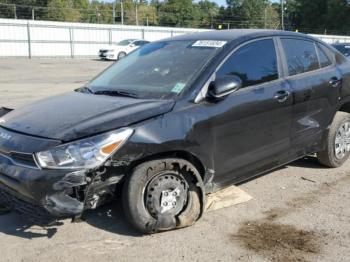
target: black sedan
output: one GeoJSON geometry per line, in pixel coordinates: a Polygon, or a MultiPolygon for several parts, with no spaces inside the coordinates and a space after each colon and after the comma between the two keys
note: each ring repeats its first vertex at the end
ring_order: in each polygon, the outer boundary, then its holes
{"type": "Polygon", "coordinates": [[[320,163],[329,167],[339,167],[349,158],[350,150],[350,61],[334,48],[319,40],[303,34],[280,31],[258,30],[226,30],[184,35],[147,44],[119,60],[87,85],[72,92],[52,97],[15,110],[0,109],[0,200],[10,207],[37,219],[52,217],[79,217],[87,209],[94,209],[113,198],[121,189],[125,213],[128,219],[138,230],[148,233],[190,226],[202,216],[207,195],[226,186],[243,181],[312,153],[316,153],[320,163]]]}

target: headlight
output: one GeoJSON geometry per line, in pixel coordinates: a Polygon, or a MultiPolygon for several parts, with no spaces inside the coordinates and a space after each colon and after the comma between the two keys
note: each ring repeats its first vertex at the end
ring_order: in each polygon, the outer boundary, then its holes
{"type": "Polygon", "coordinates": [[[88,168],[93,168],[99,166],[109,158],[114,152],[120,148],[133,132],[133,130],[129,128],[124,128],[119,130],[99,135],[89,138],[61,145],[53,148],[49,150],[36,153],[35,156],[39,165],[43,168],[56,169],[65,169],[88,168]]]}

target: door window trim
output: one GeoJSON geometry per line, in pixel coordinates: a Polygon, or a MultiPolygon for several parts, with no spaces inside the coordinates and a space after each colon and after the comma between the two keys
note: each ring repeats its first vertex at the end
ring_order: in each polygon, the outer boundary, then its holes
{"type": "MultiPolygon", "coordinates": [[[[279,42],[281,55],[281,59],[283,60],[282,64],[283,64],[285,75],[285,79],[292,79],[301,77],[309,75],[311,75],[320,71],[323,70],[329,69],[335,66],[335,62],[332,58],[331,61],[332,62],[329,66],[325,67],[320,67],[320,62],[317,49],[318,45],[321,45],[318,41],[306,38],[300,37],[296,37],[289,36],[285,37],[276,37],[278,42],[279,42]],[[293,75],[290,75],[289,72],[287,61],[287,57],[282,43],[282,39],[290,39],[302,41],[307,41],[313,43],[317,55],[318,63],[320,68],[313,70],[293,75]]],[[[328,55],[327,56],[329,59],[328,55]]]]}
{"type": "Polygon", "coordinates": [[[283,78],[283,66],[281,63],[281,56],[278,44],[276,40],[277,37],[273,36],[269,36],[267,37],[263,37],[250,40],[243,43],[237,46],[226,55],[226,56],[220,63],[215,70],[210,76],[204,85],[198,93],[194,101],[194,103],[199,103],[204,100],[207,94],[210,83],[215,80],[216,76],[216,74],[221,68],[228,59],[236,52],[243,47],[249,44],[260,41],[267,40],[272,40],[273,42],[276,55],[277,64],[278,78],[274,80],[249,86],[245,88],[257,87],[269,83],[273,83],[279,81],[283,78]]]}

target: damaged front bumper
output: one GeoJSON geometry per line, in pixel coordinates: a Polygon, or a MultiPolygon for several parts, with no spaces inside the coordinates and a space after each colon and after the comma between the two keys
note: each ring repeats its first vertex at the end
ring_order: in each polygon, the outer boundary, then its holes
{"type": "Polygon", "coordinates": [[[33,152],[54,146],[60,143],[59,141],[48,139],[30,136],[4,129],[0,127],[0,134],[1,138],[0,149],[0,203],[4,204],[30,217],[35,217],[35,222],[40,217],[78,217],[87,209],[94,209],[109,199],[114,195],[116,184],[122,179],[123,175],[116,174],[114,170],[110,171],[108,167],[99,167],[98,169],[70,170],[41,169],[37,164],[33,156],[33,152]]]}
{"type": "Polygon", "coordinates": [[[114,194],[116,184],[122,179],[123,175],[110,177],[107,167],[100,170],[82,170],[76,171],[54,170],[45,170],[38,168],[30,168],[14,164],[6,157],[0,154],[0,202],[28,216],[37,219],[38,213],[46,219],[50,215],[57,218],[72,217],[79,217],[87,209],[94,209],[111,198],[114,194]]]}

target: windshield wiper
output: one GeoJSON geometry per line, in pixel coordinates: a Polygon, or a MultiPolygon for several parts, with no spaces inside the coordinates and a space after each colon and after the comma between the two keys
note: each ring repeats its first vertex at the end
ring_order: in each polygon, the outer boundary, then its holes
{"type": "Polygon", "coordinates": [[[100,95],[118,96],[121,96],[134,98],[138,98],[138,95],[135,94],[127,91],[113,90],[100,90],[102,91],[97,91],[93,92],[93,94],[100,95]]]}

